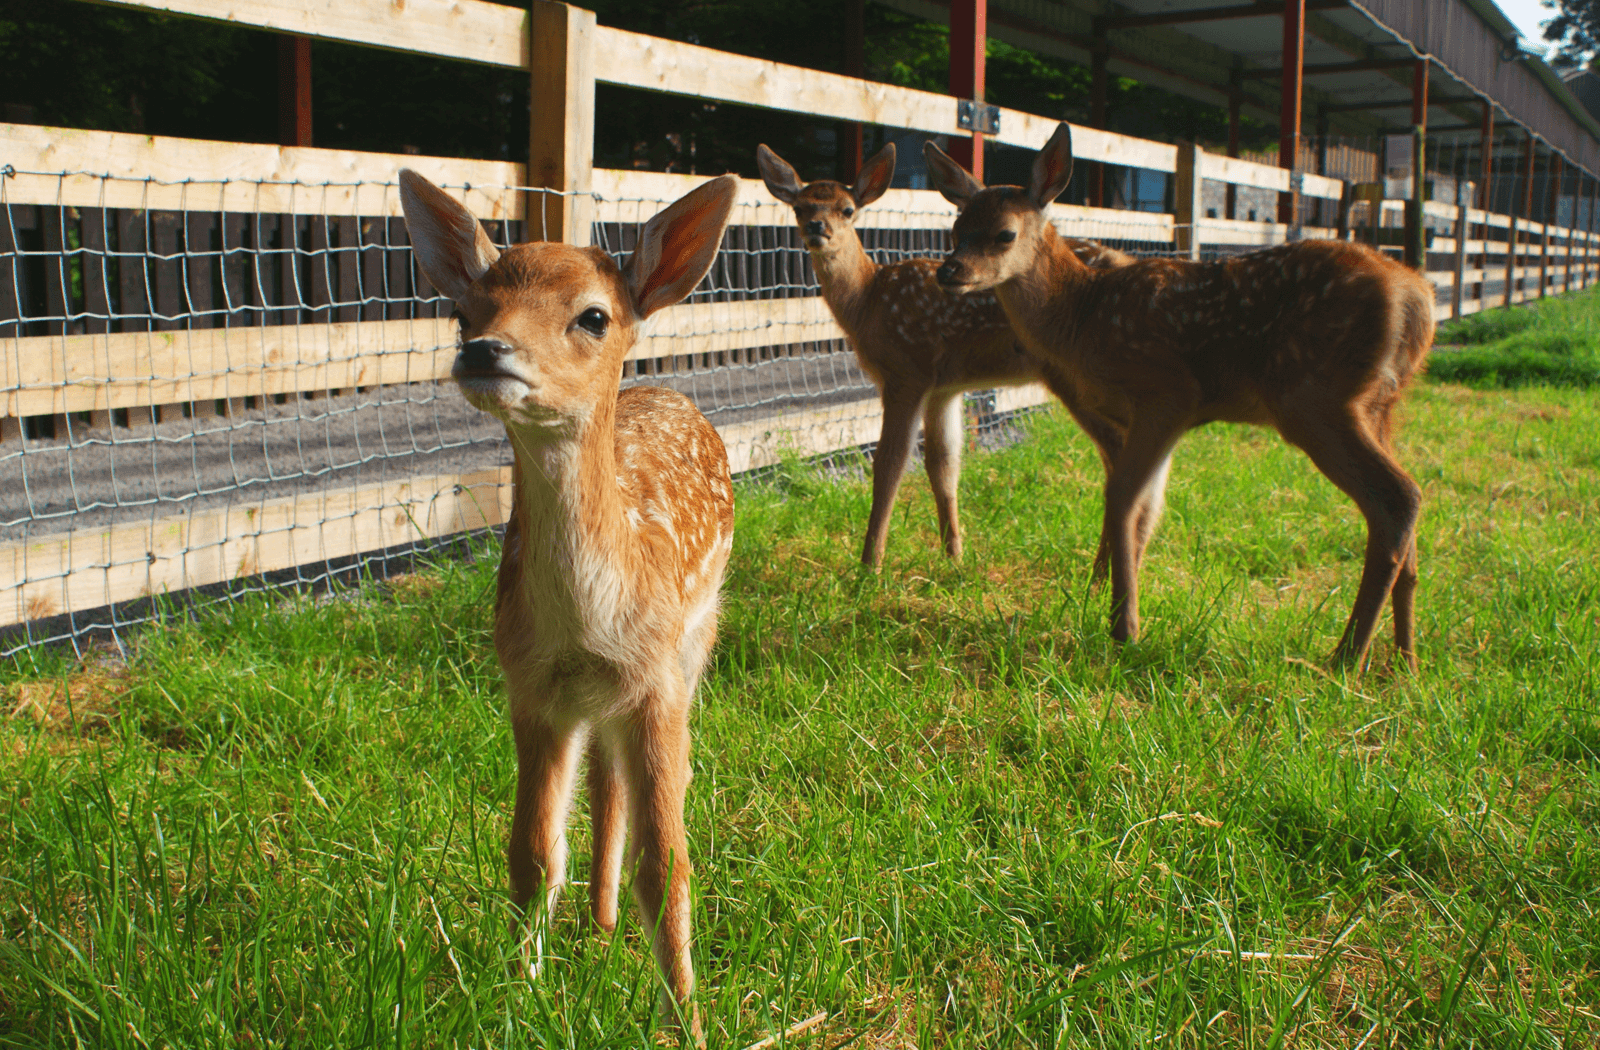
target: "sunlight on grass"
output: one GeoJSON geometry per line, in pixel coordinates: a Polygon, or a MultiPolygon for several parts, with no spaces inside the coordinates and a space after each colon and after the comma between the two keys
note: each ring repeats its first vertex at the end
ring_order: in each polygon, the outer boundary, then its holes
{"type": "MultiPolygon", "coordinates": [[[[880,576],[856,564],[870,493],[863,475],[791,464],[739,489],[739,536],[727,586],[721,643],[699,697],[690,803],[699,998],[712,1047],[742,1047],[824,1009],[828,1020],[790,1045],[813,1047],[1116,1047],[1593,1046],[1600,1041],[1600,698],[1600,400],[1579,390],[1490,391],[1425,383],[1403,408],[1399,455],[1424,488],[1416,678],[1393,669],[1386,633],[1364,678],[1318,671],[1342,628],[1359,572],[1364,533],[1352,503],[1271,433],[1218,425],[1192,433],[1178,449],[1164,520],[1143,572],[1146,638],[1120,650],[1106,637],[1107,597],[1086,588],[1100,512],[1098,459],[1061,412],[1039,414],[1021,444],[971,456],[962,481],[969,556],[960,567],[941,557],[926,481],[908,474],[880,576]]],[[[493,557],[315,599],[247,600],[194,623],[144,632],[127,664],[42,653],[5,672],[0,764],[0,1046],[242,1046],[653,1047],[654,970],[633,916],[609,943],[580,928],[588,850],[583,815],[573,816],[573,885],[557,912],[553,963],[534,985],[512,977],[503,867],[514,763],[489,636],[493,557]]]]}
{"type": "Polygon", "coordinates": [[[1600,292],[1590,289],[1509,308],[1487,310],[1439,325],[1435,344],[1446,349],[1431,356],[1428,373],[1437,381],[1467,384],[1480,389],[1540,385],[1584,387],[1600,386],[1600,292]]]}

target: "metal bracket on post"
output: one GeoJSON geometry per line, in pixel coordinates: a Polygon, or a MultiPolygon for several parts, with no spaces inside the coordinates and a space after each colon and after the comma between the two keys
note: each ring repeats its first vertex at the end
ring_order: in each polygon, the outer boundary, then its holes
{"type": "Polygon", "coordinates": [[[959,100],[957,104],[957,125],[963,130],[979,134],[996,135],[1000,130],[1000,114],[999,107],[974,100],[959,100]]]}

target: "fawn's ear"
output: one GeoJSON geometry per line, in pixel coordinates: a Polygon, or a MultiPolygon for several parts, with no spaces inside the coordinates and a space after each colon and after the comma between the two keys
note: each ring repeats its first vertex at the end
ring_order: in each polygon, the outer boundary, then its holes
{"type": "Polygon", "coordinates": [[[739,186],[739,179],[730,173],[700,185],[648,221],[640,231],[639,244],[625,267],[625,275],[635,310],[641,319],[688,296],[708,271],[719,248],[739,186]]]}
{"type": "Polygon", "coordinates": [[[894,173],[896,161],[896,148],[894,142],[889,142],[864,165],[851,191],[858,208],[864,208],[880,198],[890,185],[894,173]]]}
{"type": "Polygon", "coordinates": [[[459,302],[467,290],[499,258],[499,252],[474,216],[456,200],[414,171],[405,168],[399,173],[400,195],[409,237],[413,245],[418,265],[431,284],[448,297],[459,302]]]}
{"type": "Polygon", "coordinates": [[[784,203],[792,203],[803,187],[794,168],[763,143],[757,149],[757,165],[765,184],[772,195],[784,203]]]}
{"type": "Polygon", "coordinates": [[[983,187],[969,172],[952,159],[931,140],[924,143],[924,154],[930,178],[935,188],[951,203],[962,209],[983,187]]]}
{"type": "Polygon", "coordinates": [[[1030,184],[1028,190],[1029,199],[1042,210],[1055,200],[1066,188],[1071,178],[1073,167],[1070,126],[1064,122],[1059,124],[1051,138],[1036,156],[1033,164],[1030,184]]]}

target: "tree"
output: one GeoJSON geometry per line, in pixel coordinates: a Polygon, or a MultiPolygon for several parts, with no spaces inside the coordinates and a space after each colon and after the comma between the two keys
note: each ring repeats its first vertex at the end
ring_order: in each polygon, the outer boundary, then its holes
{"type": "Polygon", "coordinates": [[[1555,17],[1545,26],[1544,37],[1554,45],[1555,52],[1551,62],[1559,68],[1575,68],[1586,64],[1600,49],[1600,0],[1544,0],[1543,7],[1555,11],[1555,17]]]}

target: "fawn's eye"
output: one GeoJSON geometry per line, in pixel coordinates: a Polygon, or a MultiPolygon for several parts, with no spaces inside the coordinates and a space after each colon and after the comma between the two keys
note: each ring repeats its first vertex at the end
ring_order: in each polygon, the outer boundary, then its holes
{"type": "Polygon", "coordinates": [[[844,217],[849,218],[853,216],[854,212],[854,208],[848,206],[844,208],[842,213],[844,217]]]}
{"type": "Polygon", "coordinates": [[[592,307],[583,312],[577,320],[577,325],[590,334],[598,338],[604,337],[610,320],[600,308],[592,307]]]}
{"type": "Polygon", "coordinates": [[[1011,230],[1003,230],[996,235],[995,239],[998,244],[1008,244],[1014,242],[1017,234],[1011,230]]]}

